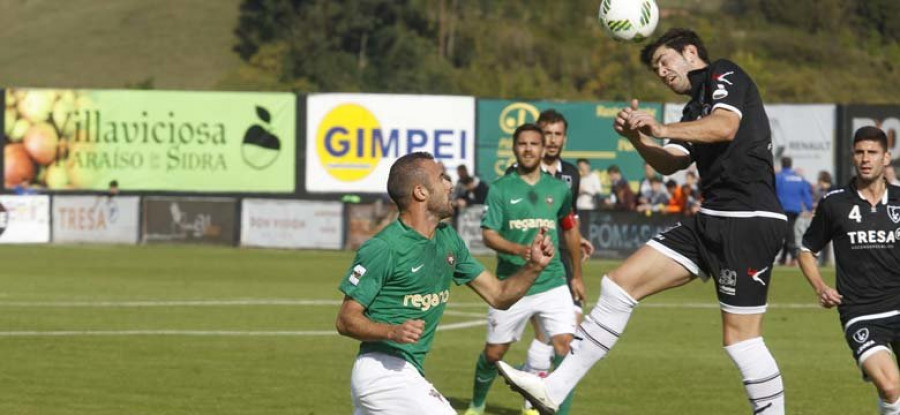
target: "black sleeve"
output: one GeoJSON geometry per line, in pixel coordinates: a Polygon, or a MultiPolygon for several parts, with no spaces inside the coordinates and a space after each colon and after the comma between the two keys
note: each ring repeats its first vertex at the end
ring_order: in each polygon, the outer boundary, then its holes
{"type": "Polygon", "coordinates": [[[825,198],[819,204],[814,214],[813,218],[802,239],[802,249],[817,253],[822,250],[832,238],[833,234],[833,217],[829,212],[831,203],[827,203],[827,198],[825,198]]]}
{"type": "Polygon", "coordinates": [[[573,165],[569,164],[572,177],[572,184],[569,189],[572,195],[572,212],[577,216],[579,212],[577,208],[577,195],[579,194],[580,186],[580,173],[578,170],[578,168],[573,165]]]}
{"type": "Polygon", "coordinates": [[[708,101],[712,104],[711,112],[719,108],[725,109],[734,112],[742,117],[748,92],[752,89],[752,81],[746,73],[737,65],[727,60],[721,60],[716,62],[710,72],[710,81],[708,95],[712,100],[708,101]]]}

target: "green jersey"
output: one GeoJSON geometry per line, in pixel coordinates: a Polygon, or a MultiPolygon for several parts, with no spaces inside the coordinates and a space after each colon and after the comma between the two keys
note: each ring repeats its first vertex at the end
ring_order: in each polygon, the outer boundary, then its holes
{"type": "Polygon", "coordinates": [[[448,300],[451,281],[458,285],[469,283],[484,271],[484,267],[472,258],[465,244],[452,227],[440,222],[432,239],[427,238],[398,219],[361,246],[350,268],[339,286],[339,290],[365,307],[365,316],[373,321],[396,325],[412,319],[422,319],[425,323],[424,331],[417,343],[401,344],[389,341],[361,342],[360,353],[379,352],[400,357],[411,363],[424,376],[423,364],[448,300]]]}
{"type": "MultiPolygon", "coordinates": [[[[558,221],[570,213],[572,196],[566,184],[550,175],[542,172],[539,181],[533,185],[528,184],[515,171],[497,179],[490,187],[487,197],[481,227],[497,231],[505,240],[524,245],[530,245],[541,227],[546,227],[554,245],[554,257],[526,294],[531,295],[547,291],[565,284],[565,271],[559,256],[559,235],[557,231],[558,221]]],[[[498,278],[504,279],[512,275],[526,263],[522,256],[498,253],[498,262],[496,272],[498,278]]]]}

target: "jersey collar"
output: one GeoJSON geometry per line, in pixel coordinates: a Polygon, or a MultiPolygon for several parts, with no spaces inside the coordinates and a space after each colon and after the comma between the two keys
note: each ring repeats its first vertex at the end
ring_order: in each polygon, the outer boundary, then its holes
{"type": "MultiPolygon", "coordinates": [[[[869,202],[857,187],[856,188],[855,176],[851,181],[848,187],[857,194],[858,197],[864,201],[869,202]]],[[[891,191],[892,186],[888,183],[885,188],[884,193],[881,199],[880,204],[887,205],[891,191]]],[[[896,199],[896,195],[890,198],[892,199],[896,199]]]]}
{"type": "Polygon", "coordinates": [[[691,86],[691,96],[697,96],[701,87],[705,84],[709,70],[711,66],[710,64],[705,67],[700,69],[693,70],[688,73],[688,78],[690,82],[691,86]]]}
{"type": "MultiPolygon", "coordinates": [[[[556,171],[561,173],[562,171],[562,165],[561,158],[558,158],[555,163],[556,171]]],[[[541,170],[544,172],[549,174],[549,170],[547,165],[544,164],[542,159],[540,166],[541,170]]]]}

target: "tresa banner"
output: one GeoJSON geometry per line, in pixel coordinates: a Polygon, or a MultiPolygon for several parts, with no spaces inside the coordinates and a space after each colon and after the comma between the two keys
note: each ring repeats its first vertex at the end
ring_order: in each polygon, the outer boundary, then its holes
{"type": "Polygon", "coordinates": [[[1,195],[0,200],[0,243],[48,243],[50,239],[50,197],[45,195],[23,196],[1,195]]]}
{"type": "Polygon", "coordinates": [[[341,249],[343,236],[343,204],[339,202],[321,202],[265,199],[244,199],[242,203],[241,216],[241,246],[281,248],[341,249]]]}
{"type": "MultiPolygon", "coordinates": [[[[489,100],[480,98],[478,105],[477,173],[481,179],[489,182],[503,175],[507,167],[515,162],[512,137],[516,128],[522,124],[536,122],[541,112],[552,108],[565,117],[568,123],[566,147],[562,150],[562,158],[574,164],[581,157],[589,161],[593,170],[604,170],[611,165],[618,165],[627,180],[639,180],[643,175],[643,160],[628,140],[618,135],[613,128],[614,119],[618,112],[630,104],[623,102],[587,101],[581,102],[489,100]]],[[[640,109],[649,112],[661,121],[662,105],[658,103],[642,103],[640,109]]]]}
{"type": "Polygon", "coordinates": [[[237,241],[236,227],[237,211],[237,200],[232,198],[151,197],[145,197],[143,203],[143,242],[148,243],[180,243],[226,245],[235,245],[237,241]]]}
{"type": "Polygon", "coordinates": [[[900,116],[900,105],[848,105],[843,107],[841,122],[837,143],[838,149],[837,167],[838,173],[838,185],[846,184],[854,174],[852,162],[852,137],[857,129],[867,126],[872,126],[880,128],[886,133],[888,141],[888,149],[891,153],[893,166],[900,167],[900,116]]]}
{"type": "Polygon", "coordinates": [[[99,196],[54,196],[52,207],[52,238],[54,243],[89,243],[134,244],[138,243],[139,229],[139,218],[140,198],[135,196],[99,196]]]}
{"type": "Polygon", "coordinates": [[[463,164],[472,172],[474,168],[475,114],[475,99],[471,97],[453,96],[350,94],[312,94],[307,97],[306,138],[306,167],[305,171],[306,191],[314,193],[352,192],[357,193],[386,193],[386,184],[390,168],[394,161],[406,154],[422,151],[430,153],[447,167],[447,172],[455,179],[456,166],[463,164]]]}
{"type": "Polygon", "coordinates": [[[641,213],[634,212],[604,211],[580,211],[582,234],[591,241],[595,248],[593,257],[607,259],[624,259],[636,251],[654,236],[678,223],[683,217],[679,215],[657,215],[647,216],[641,213]]]}
{"type": "Polygon", "coordinates": [[[240,192],[291,193],[295,191],[296,145],[296,96],[288,93],[198,92],[97,90],[9,89],[5,93],[6,110],[4,120],[5,150],[4,185],[7,189],[28,185],[55,190],[106,190],[112,181],[117,181],[121,189],[131,191],[240,192]]]}

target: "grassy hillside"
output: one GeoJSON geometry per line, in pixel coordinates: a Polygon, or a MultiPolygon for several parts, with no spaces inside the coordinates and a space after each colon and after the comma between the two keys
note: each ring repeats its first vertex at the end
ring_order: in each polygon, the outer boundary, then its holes
{"type": "Polygon", "coordinates": [[[213,89],[224,73],[238,65],[240,59],[230,50],[234,40],[232,33],[237,21],[239,0],[66,0],[0,0],[0,86],[119,88],[147,84],[159,89],[213,89]]]}

